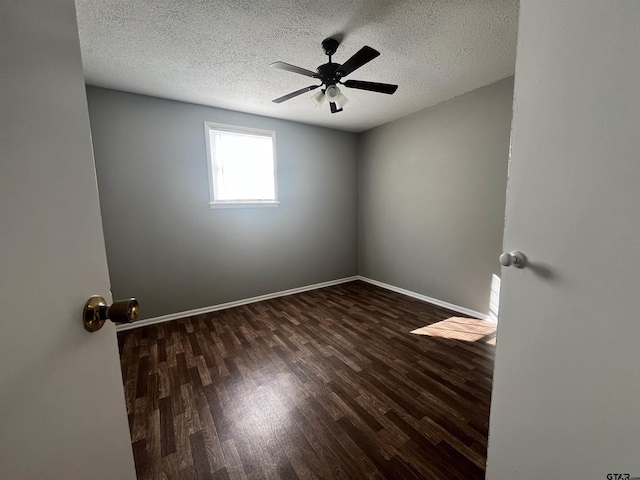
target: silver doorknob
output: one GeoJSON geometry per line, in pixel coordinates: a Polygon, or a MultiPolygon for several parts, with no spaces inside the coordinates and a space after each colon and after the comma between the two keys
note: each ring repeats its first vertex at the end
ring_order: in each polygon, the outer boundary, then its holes
{"type": "Polygon", "coordinates": [[[521,252],[516,250],[509,253],[503,253],[499,258],[500,263],[504,266],[510,266],[512,265],[517,268],[523,268],[526,263],[526,256],[521,252]]]}

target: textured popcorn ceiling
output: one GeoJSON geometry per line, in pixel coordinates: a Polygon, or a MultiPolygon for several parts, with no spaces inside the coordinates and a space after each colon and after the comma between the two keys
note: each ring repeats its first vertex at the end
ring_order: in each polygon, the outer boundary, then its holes
{"type": "Polygon", "coordinates": [[[350,0],[307,1],[303,0],[76,0],[84,70],[88,84],[137,93],[275,117],[351,131],[363,131],[514,74],[518,5],[517,0],[350,0]],[[269,63],[279,60],[312,70],[328,60],[319,43],[329,35],[343,40],[333,60],[341,64],[365,44],[381,52],[380,56],[347,77],[351,79],[398,84],[399,90],[392,95],[341,88],[349,100],[343,112],[331,115],[327,104],[320,109],[313,106],[309,98],[314,92],[307,93],[278,105],[270,100],[318,82],[311,78],[270,68],[269,63]]]}

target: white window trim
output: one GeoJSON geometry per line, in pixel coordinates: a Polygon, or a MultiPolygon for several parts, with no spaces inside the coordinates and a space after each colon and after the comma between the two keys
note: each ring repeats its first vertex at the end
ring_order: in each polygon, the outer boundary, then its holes
{"type": "Polygon", "coordinates": [[[278,195],[277,168],[276,143],[276,136],[275,131],[267,130],[209,122],[205,121],[204,126],[206,145],[206,157],[209,180],[210,201],[209,204],[211,209],[230,208],[246,208],[275,207],[279,206],[278,195]],[[213,171],[211,156],[210,129],[243,134],[251,134],[263,136],[270,136],[272,140],[273,154],[274,200],[224,200],[216,200],[215,197],[213,171]]]}

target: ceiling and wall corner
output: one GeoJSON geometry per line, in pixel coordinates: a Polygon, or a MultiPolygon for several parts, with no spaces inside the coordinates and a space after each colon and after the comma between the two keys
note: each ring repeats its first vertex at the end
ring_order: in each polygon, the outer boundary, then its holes
{"type": "Polygon", "coordinates": [[[518,0],[423,0],[403,1],[381,0],[332,0],[320,2],[285,0],[257,2],[251,0],[185,1],[162,0],[151,2],[143,0],[76,0],[79,29],[86,82],[91,85],[262,115],[356,132],[361,132],[507,77],[514,73],[518,7],[518,0]],[[396,94],[389,95],[344,88],[350,101],[343,112],[331,115],[328,108],[316,109],[307,93],[278,105],[270,100],[319,82],[304,76],[269,68],[270,62],[283,61],[311,70],[328,61],[320,45],[323,39],[330,36],[343,40],[333,60],[341,64],[363,46],[368,45],[381,52],[380,56],[350,75],[348,79],[399,84],[396,94]]]}

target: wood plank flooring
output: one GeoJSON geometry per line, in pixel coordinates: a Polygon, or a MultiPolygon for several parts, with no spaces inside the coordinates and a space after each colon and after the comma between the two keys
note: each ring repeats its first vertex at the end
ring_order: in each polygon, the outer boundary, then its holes
{"type": "Polygon", "coordinates": [[[446,328],[468,328],[459,314],[358,281],[119,333],[122,371],[136,470],[139,479],[480,479],[484,477],[494,352],[494,332],[477,328],[471,331],[473,341],[439,337],[437,326],[424,334],[410,333],[453,317],[459,318],[446,328]]]}

